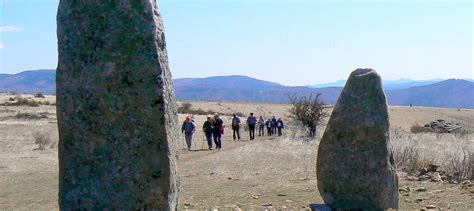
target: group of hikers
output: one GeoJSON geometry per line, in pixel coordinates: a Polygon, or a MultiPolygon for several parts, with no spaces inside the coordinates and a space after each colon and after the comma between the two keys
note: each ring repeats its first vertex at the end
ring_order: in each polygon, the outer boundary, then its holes
{"type": "MultiPolygon", "coordinates": [[[[284,127],[283,121],[279,118],[277,119],[274,115],[271,119],[265,120],[261,115],[258,119],[252,112],[250,115],[247,119],[246,123],[248,127],[249,135],[249,140],[254,140],[256,128],[258,127],[258,136],[265,136],[265,128],[267,128],[267,135],[270,136],[275,135],[282,136],[282,130],[284,127]]],[[[212,116],[207,116],[207,120],[203,123],[202,129],[206,138],[208,144],[209,150],[213,150],[213,141],[216,149],[221,151],[222,145],[222,135],[224,134],[224,130],[225,126],[223,121],[217,113],[212,116]]],[[[193,135],[196,131],[196,127],[193,120],[193,118],[190,114],[182,124],[181,132],[184,133],[187,146],[188,150],[191,150],[193,135]]],[[[233,141],[240,141],[240,129],[242,128],[242,124],[240,118],[234,113],[231,122],[231,128],[233,132],[233,141]]]]}

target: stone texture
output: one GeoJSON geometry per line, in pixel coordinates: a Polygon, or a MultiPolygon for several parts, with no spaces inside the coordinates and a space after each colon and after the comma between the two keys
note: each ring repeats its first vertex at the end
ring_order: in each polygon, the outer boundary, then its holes
{"type": "Polygon", "coordinates": [[[317,170],[318,188],[326,204],[333,208],[385,209],[390,208],[398,208],[398,181],[392,154],[389,148],[389,119],[386,100],[382,87],[380,76],[373,69],[358,69],[352,72],[335,106],[319,146],[317,161],[317,170]]]}
{"type": "Polygon", "coordinates": [[[60,0],[57,18],[57,26],[59,61],[57,71],[57,109],[59,133],[59,205],[62,210],[105,210],[136,210],[140,209],[163,210],[175,210],[177,205],[178,181],[176,173],[176,159],[177,123],[176,104],[168,62],[163,25],[155,1],[143,0],[89,1],[60,0]]]}

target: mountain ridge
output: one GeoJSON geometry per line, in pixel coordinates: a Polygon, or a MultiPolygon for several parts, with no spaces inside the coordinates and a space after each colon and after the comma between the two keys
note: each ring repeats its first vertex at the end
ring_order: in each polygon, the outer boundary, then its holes
{"type": "MultiPolygon", "coordinates": [[[[384,90],[388,90],[403,89],[418,86],[433,84],[444,80],[442,79],[418,80],[415,80],[403,78],[402,79],[392,80],[383,80],[382,83],[384,90]]],[[[316,88],[327,87],[343,87],[347,81],[343,79],[332,82],[319,84],[312,85],[308,85],[308,87],[316,88]]]]}
{"type": "MultiPolygon", "coordinates": [[[[228,76],[217,76],[202,78],[185,78],[173,79],[174,86],[178,100],[206,100],[239,102],[276,103],[287,103],[289,95],[297,94],[299,96],[304,96],[313,93],[321,93],[323,101],[330,104],[335,104],[339,95],[342,90],[342,86],[325,87],[315,88],[303,86],[287,86],[272,82],[257,79],[241,75],[232,75],[228,76]]],[[[426,84],[404,88],[386,89],[385,91],[389,105],[406,105],[453,108],[474,108],[474,82],[469,80],[457,79],[450,79],[426,84]]],[[[55,70],[30,70],[15,74],[0,74],[0,92],[34,93],[41,92],[45,94],[54,94],[56,89],[55,86],[55,70]]],[[[403,84],[417,82],[409,79],[400,79],[398,84],[403,84]]]]}

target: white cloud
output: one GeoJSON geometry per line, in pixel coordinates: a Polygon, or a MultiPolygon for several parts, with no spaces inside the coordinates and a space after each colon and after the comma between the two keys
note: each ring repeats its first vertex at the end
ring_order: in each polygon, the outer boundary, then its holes
{"type": "Polygon", "coordinates": [[[1,42],[0,45],[0,49],[5,49],[6,48],[1,42]]]}
{"type": "Polygon", "coordinates": [[[21,29],[21,28],[11,25],[3,25],[5,26],[0,26],[0,32],[13,32],[20,31],[21,29]]]}

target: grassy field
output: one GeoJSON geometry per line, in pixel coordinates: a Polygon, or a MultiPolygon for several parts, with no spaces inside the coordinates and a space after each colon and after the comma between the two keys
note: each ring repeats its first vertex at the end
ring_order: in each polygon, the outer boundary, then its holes
{"type": "MultiPolygon", "coordinates": [[[[181,183],[180,202],[180,210],[189,209],[221,208],[261,209],[265,208],[286,209],[308,209],[310,204],[323,203],[317,188],[315,171],[318,141],[306,142],[302,139],[303,132],[284,117],[289,106],[281,104],[266,104],[211,102],[191,102],[194,109],[210,110],[227,114],[238,112],[245,114],[252,112],[258,115],[283,117],[287,124],[287,129],[282,137],[258,137],[253,141],[249,141],[245,131],[241,131],[242,139],[239,143],[232,140],[230,130],[226,130],[224,136],[223,151],[209,151],[203,141],[202,133],[199,129],[194,139],[193,151],[184,150],[184,137],[179,142],[180,148],[178,165],[181,183]]],[[[0,210],[57,210],[58,173],[57,144],[58,138],[54,105],[41,105],[37,107],[23,106],[0,106],[0,176],[0,210]],[[52,143],[44,150],[38,150],[33,136],[39,133],[48,135],[52,143]]],[[[422,163],[436,164],[447,170],[454,167],[452,160],[469,159],[469,153],[474,153],[474,110],[409,107],[390,107],[391,135],[392,149],[397,153],[409,148],[417,152],[417,159],[422,163]],[[417,123],[422,125],[437,119],[459,122],[468,133],[463,135],[415,134],[409,133],[409,128],[417,123]]],[[[407,195],[400,196],[400,209],[416,209],[432,204],[440,208],[448,208],[462,210],[474,210],[474,190],[464,188],[459,184],[451,184],[446,182],[412,181],[405,180],[407,172],[399,170],[400,187],[409,187],[412,191],[407,195]],[[420,187],[425,187],[426,191],[415,191],[420,187]]],[[[37,98],[25,94],[31,100],[54,102],[54,97],[37,98]]],[[[195,116],[195,123],[200,128],[206,116],[195,116]]],[[[0,94],[0,103],[9,101],[11,95],[0,94]]],[[[223,116],[224,123],[230,124],[230,116],[223,116]]],[[[184,114],[179,114],[180,121],[184,120],[184,114]]],[[[406,162],[399,165],[404,167],[409,166],[406,162]]]]}

